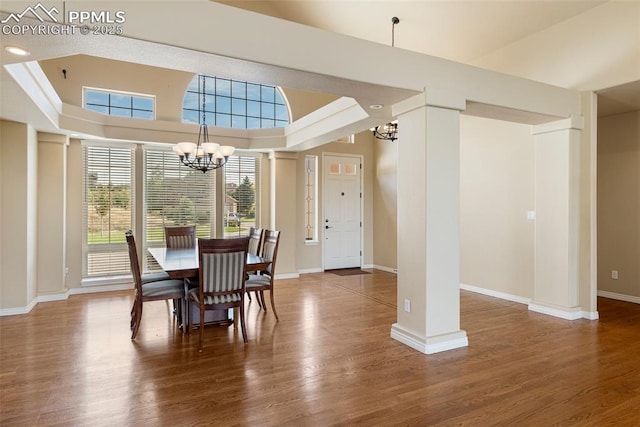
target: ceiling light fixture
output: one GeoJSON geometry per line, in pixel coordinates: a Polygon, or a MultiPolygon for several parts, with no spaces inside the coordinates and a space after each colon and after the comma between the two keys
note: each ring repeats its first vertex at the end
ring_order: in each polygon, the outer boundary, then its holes
{"type": "Polygon", "coordinates": [[[396,122],[389,122],[384,125],[380,126],[376,126],[373,130],[373,134],[377,139],[394,141],[397,140],[397,126],[398,126],[396,122]]]}
{"type": "Polygon", "coordinates": [[[8,52],[15,55],[22,56],[27,56],[31,53],[22,48],[15,46],[6,46],[5,49],[8,52]]]}
{"type": "MultiPolygon", "coordinates": [[[[372,129],[373,134],[377,139],[394,141],[397,140],[397,136],[398,128],[397,122],[393,121],[385,124],[381,126],[377,126],[372,129]]],[[[400,22],[399,18],[394,16],[391,20],[392,26],[392,37],[391,46],[394,47],[395,43],[395,26],[400,22]]],[[[369,106],[372,109],[381,109],[383,106],[379,104],[369,106]]]]}
{"type": "Polygon", "coordinates": [[[220,146],[219,144],[210,142],[209,137],[208,128],[206,124],[205,110],[206,98],[205,76],[202,74],[202,123],[200,124],[197,144],[190,142],[180,142],[172,147],[173,151],[178,155],[180,160],[184,165],[194,169],[199,170],[205,173],[209,170],[215,169],[223,167],[234,152],[235,148],[231,146],[220,146]]]}

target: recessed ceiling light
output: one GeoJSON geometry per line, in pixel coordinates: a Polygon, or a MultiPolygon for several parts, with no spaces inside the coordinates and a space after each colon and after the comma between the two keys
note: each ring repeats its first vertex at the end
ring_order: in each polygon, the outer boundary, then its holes
{"type": "Polygon", "coordinates": [[[378,110],[383,108],[385,106],[381,104],[372,104],[374,105],[370,105],[370,109],[374,110],[378,110]]]}
{"type": "Polygon", "coordinates": [[[22,56],[26,56],[30,55],[30,53],[24,49],[14,46],[7,46],[6,45],[5,50],[15,55],[22,56]]]}

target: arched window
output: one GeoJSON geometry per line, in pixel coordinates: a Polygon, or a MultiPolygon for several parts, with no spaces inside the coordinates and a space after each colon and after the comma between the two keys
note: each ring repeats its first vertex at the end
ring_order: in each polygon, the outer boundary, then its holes
{"type": "Polygon", "coordinates": [[[288,108],[280,89],[274,86],[203,75],[197,75],[192,81],[187,88],[183,101],[183,122],[201,124],[203,119],[203,103],[204,105],[204,119],[206,124],[212,126],[247,129],[283,127],[289,123],[289,113],[288,108]]]}

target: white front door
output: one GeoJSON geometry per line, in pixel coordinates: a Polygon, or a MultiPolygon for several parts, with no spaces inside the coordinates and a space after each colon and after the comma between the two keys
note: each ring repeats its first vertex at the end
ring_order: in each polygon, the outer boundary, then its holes
{"type": "Polygon", "coordinates": [[[357,267],[361,267],[361,193],[361,161],[360,157],[336,156],[325,156],[323,160],[324,194],[323,218],[321,225],[324,235],[324,270],[357,267]]]}

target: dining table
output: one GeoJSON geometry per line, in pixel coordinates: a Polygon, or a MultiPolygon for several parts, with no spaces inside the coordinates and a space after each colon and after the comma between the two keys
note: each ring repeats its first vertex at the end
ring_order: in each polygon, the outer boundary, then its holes
{"type": "MultiPolygon", "coordinates": [[[[148,248],[148,251],[156,261],[161,268],[173,279],[177,279],[196,278],[199,273],[199,257],[197,244],[196,240],[196,246],[191,248],[178,248],[156,247],[148,248]]],[[[233,323],[233,315],[232,310],[209,310],[205,315],[205,325],[228,325],[233,323]]],[[[251,253],[247,253],[245,270],[247,273],[257,271],[262,271],[267,269],[271,263],[271,261],[251,253]]],[[[186,322],[182,321],[181,328],[190,328],[190,324],[198,324],[199,313],[197,305],[192,304],[191,309],[191,320],[186,317],[187,310],[183,311],[182,316],[186,322]]],[[[188,285],[185,281],[185,292],[188,292],[188,285]]]]}
{"type": "MultiPolygon", "coordinates": [[[[198,246],[191,248],[176,248],[156,247],[148,248],[148,251],[153,257],[161,268],[173,279],[193,278],[198,276],[199,265],[198,246]]],[[[251,253],[247,253],[245,271],[249,272],[266,270],[271,263],[271,261],[251,253]]]]}

